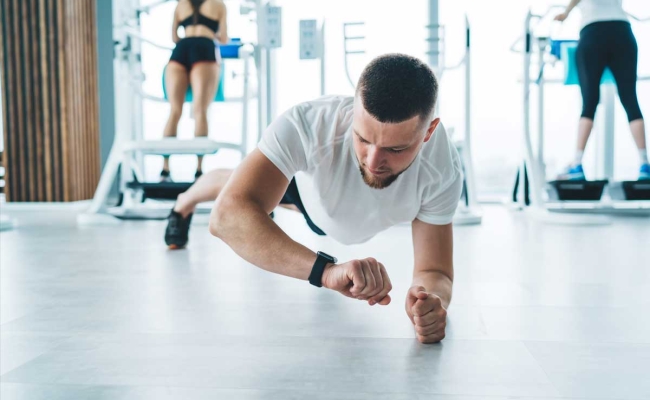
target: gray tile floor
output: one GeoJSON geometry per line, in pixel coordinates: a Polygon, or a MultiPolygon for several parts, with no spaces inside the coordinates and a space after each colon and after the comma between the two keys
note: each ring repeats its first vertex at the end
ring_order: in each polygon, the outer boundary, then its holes
{"type": "Polygon", "coordinates": [[[612,226],[576,227],[539,225],[514,212],[495,206],[487,208],[483,226],[455,228],[456,278],[447,338],[439,345],[418,345],[403,309],[404,295],[409,286],[413,259],[409,227],[396,227],[363,245],[347,247],[309,233],[300,216],[280,209],[276,221],[291,234],[312,248],[330,252],[343,259],[374,256],[385,264],[394,284],[393,305],[374,308],[298,281],[270,274],[247,264],[207,232],[207,216],[197,217],[188,250],[169,252],[162,243],[163,222],[128,222],[116,227],[76,228],[73,211],[8,212],[21,223],[18,229],[0,234],[0,367],[2,400],[23,399],[256,399],[410,399],[457,400],[533,398],[540,399],[650,399],[650,218],[618,218],[612,226]]]}

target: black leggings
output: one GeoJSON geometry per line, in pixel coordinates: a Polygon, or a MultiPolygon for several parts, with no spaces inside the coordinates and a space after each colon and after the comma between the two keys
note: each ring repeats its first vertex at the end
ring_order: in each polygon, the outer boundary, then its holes
{"type": "Polygon", "coordinates": [[[583,108],[581,116],[593,120],[600,97],[600,83],[602,75],[606,67],[610,69],[616,82],[619,97],[628,117],[628,122],[643,118],[639,105],[636,92],[637,72],[638,49],[636,40],[629,23],[625,21],[603,21],[593,23],[586,26],[581,30],[579,43],[576,52],[576,59],[583,102],[583,108]]]}
{"type": "Polygon", "coordinates": [[[318,235],[323,236],[327,235],[311,220],[304,206],[300,196],[295,178],[293,178],[290,183],[283,197],[280,202],[280,204],[290,204],[296,206],[300,211],[303,215],[308,225],[312,231],[318,235]]]}

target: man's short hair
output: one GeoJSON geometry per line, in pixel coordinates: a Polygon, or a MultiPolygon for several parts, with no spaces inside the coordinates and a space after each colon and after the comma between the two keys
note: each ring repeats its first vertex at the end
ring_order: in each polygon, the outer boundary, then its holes
{"type": "Polygon", "coordinates": [[[399,123],[417,116],[423,121],[431,116],[436,103],[438,91],[438,82],[432,70],[420,59],[404,54],[386,54],[376,58],[369,63],[362,73],[357,86],[356,92],[359,96],[365,110],[377,120],[384,123],[399,123]]]}

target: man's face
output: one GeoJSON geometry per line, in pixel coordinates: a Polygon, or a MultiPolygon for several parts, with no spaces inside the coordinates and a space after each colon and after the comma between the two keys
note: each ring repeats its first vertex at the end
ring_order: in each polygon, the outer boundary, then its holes
{"type": "Polygon", "coordinates": [[[353,125],[353,140],[355,153],[360,165],[360,171],[365,183],[372,188],[379,189],[386,188],[396,180],[398,176],[412,164],[424,143],[428,141],[439,122],[438,118],[432,121],[422,122],[418,115],[408,120],[398,123],[381,123],[364,110],[361,100],[355,98],[353,125]]]}

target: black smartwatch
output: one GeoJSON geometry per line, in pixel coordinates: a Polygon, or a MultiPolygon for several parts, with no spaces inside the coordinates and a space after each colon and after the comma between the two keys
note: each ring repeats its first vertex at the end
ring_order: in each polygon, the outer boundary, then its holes
{"type": "Polygon", "coordinates": [[[317,258],[312,268],[309,278],[309,283],[313,285],[318,287],[322,287],[322,276],[325,268],[328,263],[337,264],[337,259],[323,252],[318,251],[317,254],[317,258]]]}

